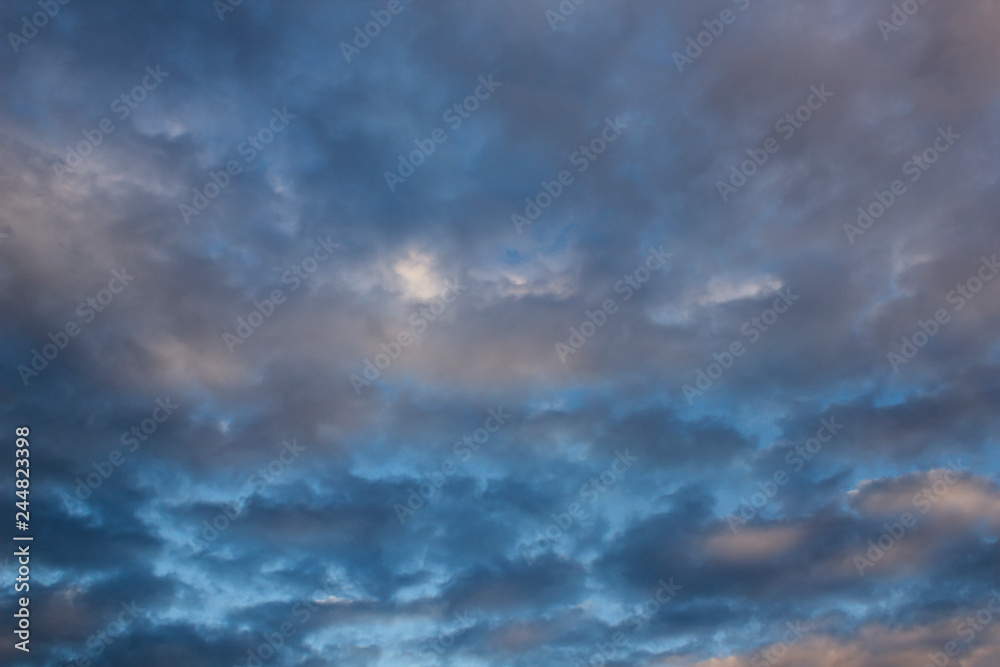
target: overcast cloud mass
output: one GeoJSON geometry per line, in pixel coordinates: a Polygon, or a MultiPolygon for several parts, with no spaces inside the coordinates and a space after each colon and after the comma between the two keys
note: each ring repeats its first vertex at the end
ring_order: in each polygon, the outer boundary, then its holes
{"type": "Polygon", "coordinates": [[[266,667],[628,665],[716,667],[994,667],[1000,663],[1000,412],[1000,230],[1000,3],[995,0],[620,0],[270,0],[3,0],[0,12],[0,325],[3,527],[0,664],[20,666],[266,667]],[[30,427],[31,592],[16,592],[15,463],[15,427],[30,427]],[[18,649],[13,612],[30,595],[30,654],[18,649]]]}

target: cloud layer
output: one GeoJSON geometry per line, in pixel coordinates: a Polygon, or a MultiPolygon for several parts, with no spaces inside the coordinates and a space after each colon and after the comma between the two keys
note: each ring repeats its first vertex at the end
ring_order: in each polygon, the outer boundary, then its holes
{"type": "MultiPolygon", "coordinates": [[[[998,211],[1000,5],[994,0],[943,2],[722,0],[712,5],[678,2],[240,2],[60,3],[5,2],[0,9],[6,42],[0,68],[0,286],[3,423],[32,428],[33,482],[32,656],[27,660],[9,631],[0,634],[0,661],[15,665],[503,665],[894,666],[933,664],[936,654],[968,667],[1000,661],[997,461],[1000,301],[998,211]]],[[[16,605],[10,562],[0,592],[4,610],[16,605]]]]}

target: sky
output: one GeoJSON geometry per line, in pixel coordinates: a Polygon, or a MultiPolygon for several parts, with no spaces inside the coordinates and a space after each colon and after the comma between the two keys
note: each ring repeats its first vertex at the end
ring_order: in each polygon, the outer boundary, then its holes
{"type": "Polygon", "coordinates": [[[1000,3],[995,0],[652,1],[640,0],[271,0],[5,0],[0,6],[0,407],[4,510],[14,516],[22,432],[30,450],[30,529],[3,520],[0,663],[15,666],[396,667],[400,666],[991,667],[1000,664],[1000,430],[1000,228],[1000,3]],[[13,614],[30,598],[30,653],[20,649],[13,614]],[[29,589],[16,589],[22,535],[31,535],[29,589]]]}

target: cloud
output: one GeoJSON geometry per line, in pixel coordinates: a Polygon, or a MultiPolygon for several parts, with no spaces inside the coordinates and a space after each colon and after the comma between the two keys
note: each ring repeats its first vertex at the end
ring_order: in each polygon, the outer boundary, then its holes
{"type": "MultiPolygon", "coordinates": [[[[583,3],[554,31],[545,15],[560,3],[408,3],[386,23],[387,3],[338,7],[314,3],[244,2],[220,20],[211,2],[105,3],[100,13],[71,2],[0,64],[0,355],[5,369],[0,394],[8,422],[32,426],[32,515],[39,547],[32,582],[37,664],[62,665],[92,651],[123,602],[146,608],[101,655],[113,664],[244,664],[285,621],[296,628],[268,664],[575,664],[615,648],[607,663],[744,666],[800,621],[811,629],[774,664],[919,665],[961,635],[955,626],[982,609],[997,581],[997,421],[1000,291],[977,272],[997,251],[997,10],[990,0],[924,4],[885,40],[878,21],[892,19],[892,4],[842,0],[825,3],[583,3]],[[166,396],[182,406],[106,477],[101,471],[128,434],[166,396]],[[448,137],[406,183],[388,192],[383,173],[439,126],[448,137]],[[428,323],[362,393],[350,381],[417,317],[428,323]],[[611,298],[618,309],[564,365],[554,347],[611,298]],[[527,564],[520,551],[573,504],[585,510],[546,553],[527,564]],[[565,170],[574,179],[519,235],[510,220],[565,170]],[[772,137],[781,145],[725,202],[716,187],[772,137]],[[489,74],[503,84],[455,129],[443,117],[489,74]],[[888,357],[944,308],[950,318],[905,365],[894,369],[888,357]],[[683,388],[738,342],[745,348],[696,402],[687,402],[683,388]],[[853,244],[843,230],[898,180],[907,187],[853,244]],[[726,521],[781,471],[789,478],[738,532],[726,521]],[[831,417],[845,427],[798,470],[788,459],[831,417]],[[591,504],[583,489],[595,489],[621,449],[639,461],[591,504]],[[463,454],[491,408],[513,416],[465,461],[463,454]],[[141,87],[148,66],[170,74],[123,117],[119,101],[141,87]],[[789,136],[784,130],[817,85],[833,95],[789,136]],[[913,166],[947,127],[961,137],[927,169],[913,166]],[[673,254],[639,289],[629,284],[653,247],[673,254]],[[86,307],[123,267],[136,278],[109,303],[86,307]],[[307,447],[279,476],[267,471],[286,440],[307,447]],[[434,320],[423,315],[449,280],[465,286],[434,320]],[[654,612],[642,611],[663,578],[684,589],[654,612]],[[379,33],[348,63],[341,51],[374,21],[379,33]],[[327,237],[340,247],[306,276],[304,262],[327,237]],[[254,312],[263,318],[233,351],[224,339],[254,312]],[[426,505],[402,525],[394,508],[414,491],[426,505]],[[612,143],[598,143],[608,118],[629,118],[629,128],[612,143]],[[773,323],[766,314],[782,289],[801,297],[773,323]],[[220,515],[228,523],[201,553],[190,547],[220,515]],[[689,48],[689,36],[702,53],[680,73],[672,54],[689,48]],[[180,206],[193,203],[196,189],[209,201],[186,225],[180,206]],[[287,127],[262,134],[277,109],[291,113],[287,127]],[[723,8],[737,18],[716,33],[723,8]],[[70,322],[81,332],[60,344],[70,322]]],[[[996,629],[991,623],[959,657],[973,667],[996,663],[996,629]]],[[[40,5],[20,0],[0,6],[0,25],[16,35],[40,5]]],[[[22,665],[9,635],[0,635],[0,661],[22,665]]],[[[13,604],[9,573],[0,602],[13,604]]]]}

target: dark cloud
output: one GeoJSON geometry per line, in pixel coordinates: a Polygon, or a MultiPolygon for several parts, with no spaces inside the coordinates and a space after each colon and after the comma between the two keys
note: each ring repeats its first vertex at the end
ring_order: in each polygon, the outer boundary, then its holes
{"type": "MultiPolygon", "coordinates": [[[[997,210],[998,11],[994,0],[922,4],[904,21],[892,2],[735,0],[711,6],[678,2],[241,2],[157,2],[51,3],[20,0],[1,5],[0,114],[0,410],[6,424],[32,427],[32,656],[28,661],[0,634],[3,664],[242,665],[256,656],[268,665],[555,664],[654,664],[744,667],[799,622],[809,628],[774,664],[916,665],[955,640],[967,665],[996,664],[998,625],[987,624],[968,645],[958,624],[986,606],[996,582],[998,345],[997,210]],[[402,158],[419,165],[391,190],[386,179],[402,158]],[[143,610],[110,636],[108,626],[132,602],[143,610]],[[273,656],[259,650],[286,623],[292,627],[273,656]],[[59,10],[35,30],[23,27],[46,6],[59,10]],[[682,587],[669,602],[656,602],[664,579],[682,587]],[[118,271],[135,277],[115,293],[108,283],[118,271]],[[858,209],[885,212],[858,229],[858,209]],[[829,419],[842,426],[829,440],[819,434],[829,419]],[[500,84],[475,98],[482,77],[500,84]],[[671,255],[651,271],[650,251],[671,255]],[[150,422],[166,400],[178,407],[150,422]]],[[[8,556],[0,602],[14,606],[13,563],[8,556]]]]}

